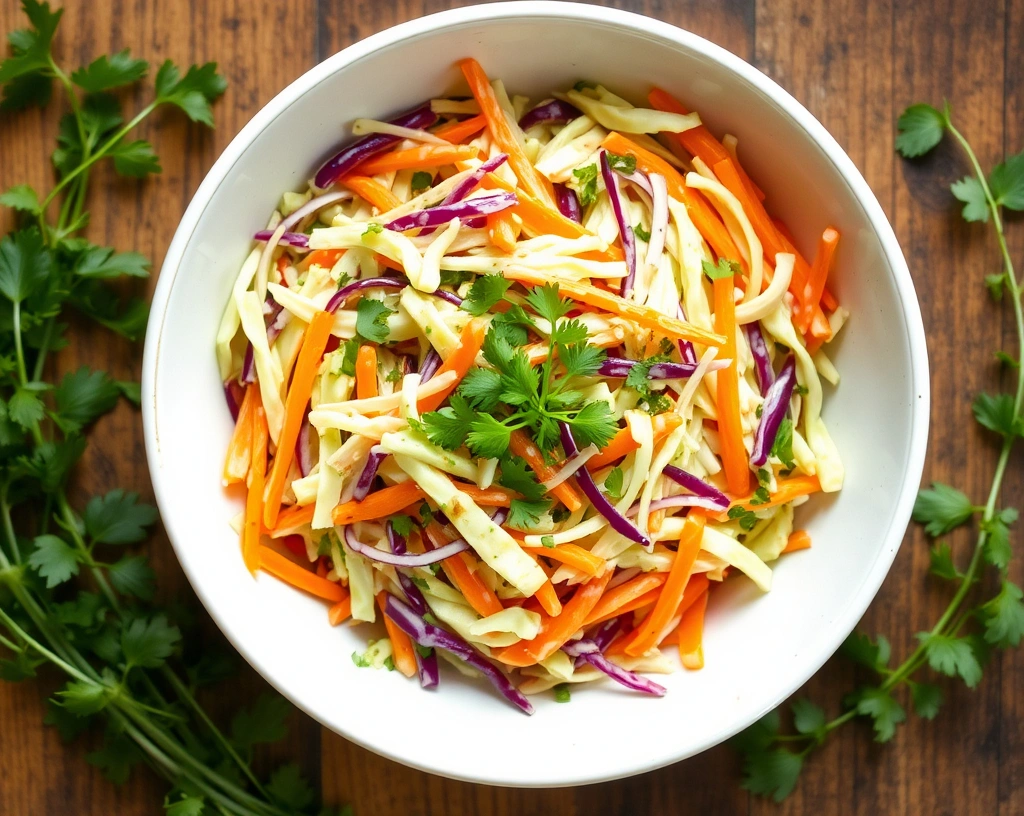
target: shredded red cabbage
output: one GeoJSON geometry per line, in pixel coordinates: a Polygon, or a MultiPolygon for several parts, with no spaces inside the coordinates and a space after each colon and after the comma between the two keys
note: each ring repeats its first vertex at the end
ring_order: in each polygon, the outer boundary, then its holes
{"type": "Polygon", "coordinates": [[[418,567],[425,567],[469,549],[469,545],[462,539],[426,552],[417,554],[404,553],[400,554],[384,551],[363,543],[357,539],[350,525],[344,529],[345,542],[349,549],[362,555],[371,560],[397,567],[413,568],[418,567]]]}
{"type": "Polygon", "coordinates": [[[755,370],[762,396],[766,396],[769,389],[775,380],[774,371],[770,359],[766,343],[757,320],[743,325],[755,364],[755,370]]]}
{"type": "MultiPolygon", "coordinates": [[[[630,521],[626,517],[619,513],[597,486],[589,472],[586,468],[581,468],[576,474],[577,483],[598,512],[608,520],[610,525],[614,530],[628,539],[645,547],[649,547],[651,543],[649,538],[645,535],[630,521]]],[[[566,456],[571,457],[578,455],[579,451],[568,425],[564,422],[559,422],[561,440],[566,456]]]]}
{"type": "MultiPolygon", "coordinates": [[[[278,244],[297,249],[307,250],[308,246],[309,236],[303,233],[289,232],[285,231],[278,240],[278,244]]],[[[265,242],[270,240],[274,231],[270,230],[260,230],[253,235],[255,241],[265,242]]]]}
{"type": "Polygon", "coordinates": [[[431,347],[426,354],[423,361],[420,372],[421,376],[421,384],[426,382],[433,377],[442,362],[435,349],[431,347]]]}
{"type": "MultiPolygon", "coordinates": [[[[666,362],[652,364],[648,371],[647,378],[651,380],[679,379],[691,377],[699,367],[697,363],[686,363],[666,362]]],[[[637,365],[637,361],[615,357],[607,357],[599,367],[598,374],[605,377],[618,378],[624,378],[628,376],[632,368],[637,365]]],[[[731,360],[715,360],[708,366],[708,371],[714,371],[727,367],[731,360]]]]}
{"type": "Polygon", "coordinates": [[[633,229],[626,219],[618,179],[618,174],[612,170],[607,157],[607,151],[601,150],[601,172],[608,193],[619,230],[627,271],[626,275],[622,282],[620,293],[623,298],[629,298],[634,285],[636,272],[636,250],[633,229]]]}
{"type": "Polygon", "coordinates": [[[497,192],[448,204],[443,204],[397,217],[384,226],[391,230],[402,231],[425,227],[437,227],[445,225],[455,218],[463,220],[499,212],[517,204],[519,200],[514,193],[504,192],[497,192]]]}
{"type": "Polygon", "coordinates": [[[457,295],[444,289],[437,289],[432,294],[441,299],[458,307],[462,305],[463,300],[457,295]]]}
{"type": "MultiPolygon", "coordinates": [[[[314,179],[314,186],[323,191],[363,161],[381,152],[400,140],[400,137],[388,134],[370,134],[349,144],[321,166],[314,179]]],[[[426,105],[391,120],[390,124],[410,129],[425,129],[436,123],[439,117],[426,105]]]]}
{"type": "Polygon", "coordinates": [[[524,115],[519,121],[520,128],[525,130],[537,124],[552,122],[568,122],[582,115],[581,111],[569,103],[558,99],[554,99],[536,106],[524,115]]]}
{"type": "Polygon", "coordinates": [[[474,650],[472,646],[458,636],[428,622],[422,616],[418,615],[405,603],[389,594],[385,606],[385,613],[417,643],[424,647],[444,649],[464,661],[470,666],[485,675],[503,696],[526,714],[532,714],[534,710],[530,702],[508,679],[500,670],[474,650]]]}
{"type": "Polygon", "coordinates": [[[755,467],[761,467],[766,463],[780,426],[787,412],[796,381],[795,357],[791,353],[786,359],[777,378],[769,388],[764,400],[760,422],[756,431],[750,462],[755,467]]]}
{"type": "Polygon", "coordinates": [[[577,223],[582,223],[582,212],[579,200],[575,191],[565,185],[560,183],[555,183],[554,188],[556,203],[561,214],[567,218],[577,223]]]}
{"type": "Polygon", "coordinates": [[[476,188],[485,176],[499,167],[507,161],[508,155],[500,152],[483,163],[477,168],[466,175],[448,194],[439,204],[444,205],[452,204],[463,200],[472,190],[476,188]]]}
{"type": "Polygon", "coordinates": [[[664,687],[650,680],[635,673],[622,668],[609,661],[602,653],[593,640],[583,639],[577,641],[573,641],[563,646],[563,651],[571,657],[582,658],[617,682],[630,689],[657,696],[664,696],[667,691],[664,687]]]}
{"type": "Polygon", "coordinates": [[[334,312],[354,293],[368,289],[379,288],[401,289],[409,285],[406,280],[390,277],[377,277],[358,280],[345,285],[333,295],[324,307],[325,311],[334,312]]]}
{"type": "MultiPolygon", "coordinates": [[[[696,366],[699,362],[692,343],[687,340],[681,339],[677,341],[681,358],[684,363],[692,364],[696,366]]],[[[686,317],[682,304],[678,304],[678,314],[679,318],[685,321],[686,317]]]]}
{"type": "Polygon", "coordinates": [[[381,463],[387,457],[388,453],[378,446],[374,446],[369,452],[365,465],[359,477],[354,491],[352,495],[353,500],[361,501],[365,499],[371,488],[376,477],[377,471],[381,463]]]}
{"type": "Polygon", "coordinates": [[[680,468],[673,465],[666,465],[663,470],[663,474],[694,494],[711,500],[724,509],[728,507],[730,502],[727,496],[712,485],[680,468]]]}
{"type": "Polygon", "coordinates": [[[236,384],[229,381],[223,384],[226,403],[233,421],[237,422],[240,408],[240,404],[234,391],[236,384]]]}
{"type": "Polygon", "coordinates": [[[307,405],[301,427],[296,440],[295,453],[301,476],[305,477],[311,472],[313,464],[310,448],[310,438],[311,426],[308,418],[309,414],[309,406],[307,405]]]}

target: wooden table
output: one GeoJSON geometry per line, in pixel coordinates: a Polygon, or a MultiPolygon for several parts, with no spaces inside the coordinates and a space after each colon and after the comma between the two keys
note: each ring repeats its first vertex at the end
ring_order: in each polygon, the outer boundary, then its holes
{"type": "MultiPolygon", "coordinates": [[[[693,30],[752,62],[800,99],[831,131],[861,169],[897,231],[917,283],[929,335],[934,384],[931,447],[926,476],[953,482],[977,497],[988,488],[995,448],[969,420],[971,396],[999,378],[991,351],[1013,345],[1012,319],[989,303],[981,276],[998,268],[997,250],[982,228],[964,226],[948,193],[948,183],[967,170],[951,150],[913,165],[898,159],[892,149],[896,116],[910,102],[949,99],[986,166],[1024,142],[1024,0],[877,0],[623,0],[617,4],[693,30]]],[[[296,713],[289,742],[274,754],[298,756],[330,802],[351,801],[359,814],[619,814],[660,813],[927,814],[1024,814],[1024,657],[1017,651],[996,655],[977,690],[944,682],[948,703],[936,722],[910,721],[888,747],[875,746],[866,725],[848,727],[812,760],[795,794],[780,809],[738,789],[738,760],[725,746],[643,777],[589,787],[547,791],[508,790],[457,783],[411,771],[352,745],[296,713]]],[[[159,263],[181,214],[209,166],[228,141],[273,95],[314,63],[359,39],[404,20],[460,3],[317,0],[288,4],[266,0],[155,0],[69,3],[58,40],[66,63],[84,63],[97,54],[128,47],[154,63],[219,61],[231,84],[216,109],[217,131],[185,127],[175,113],[159,116],[144,128],[161,157],[164,175],[142,187],[100,172],[91,197],[93,240],[143,252],[159,263]]],[[[0,687],[0,815],[33,816],[60,814],[158,814],[164,787],[144,771],[116,789],[83,761],[86,745],[62,746],[54,730],[42,726],[44,682],[0,687]]],[[[909,536],[863,626],[890,635],[896,656],[907,652],[916,631],[931,625],[948,599],[947,591],[926,578],[928,545],[916,529],[909,536]]],[[[84,464],[92,490],[119,485],[150,493],[138,415],[123,406],[95,430],[84,464]]],[[[47,190],[57,110],[0,117],[0,187],[26,181],[47,190]]],[[[59,358],[64,370],[88,362],[126,378],[139,376],[141,350],[101,332],[80,331],[80,341],[59,358]]],[[[833,660],[809,683],[805,693],[835,710],[843,693],[857,685],[858,673],[842,660],[833,660]]],[[[151,545],[166,598],[188,587],[164,537],[151,545]]],[[[1003,504],[1020,508],[1024,500],[1020,456],[1011,465],[1003,504]]],[[[13,0],[0,0],[0,27],[5,33],[24,24],[13,0]]],[[[1010,225],[1011,247],[1017,259],[1024,255],[1024,227],[1018,217],[1010,225]]],[[[238,696],[233,688],[209,703],[216,710],[238,696]]],[[[1024,573],[1018,560],[1014,580],[1020,585],[1024,573]]],[[[244,684],[256,688],[260,681],[249,673],[244,684]]]]}

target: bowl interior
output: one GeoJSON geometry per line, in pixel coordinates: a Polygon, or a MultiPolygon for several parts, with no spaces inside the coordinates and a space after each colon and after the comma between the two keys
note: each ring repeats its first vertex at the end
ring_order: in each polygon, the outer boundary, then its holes
{"type": "Polygon", "coordinates": [[[753,68],[693,35],[631,14],[568,4],[509,3],[427,17],[361,43],[320,65],[280,95],[232,143],[202,186],[178,230],[162,272],[147,343],[145,372],[147,443],[159,503],[175,549],[202,600],[234,645],[281,691],[328,727],[397,761],[449,776],[502,785],[562,785],[603,780],[647,770],[701,751],[749,724],[804,682],[837,647],[871,601],[899,545],[920,475],[927,418],[927,373],[920,317],[905,264],[882,212],[850,161],[805,110],[753,68]],[[473,55],[510,90],[539,99],[582,78],[600,82],[640,104],[655,82],[688,102],[715,132],[737,134],[743,163],[767,194],[771,209],[787,221],[804,253],[813,254],[817,236],[830,223],[843,233],[832,287],[852,317],[831,352],[843,379],[838,391],[826,385],[825,418],[846,463],[847,483],[840,495],[814,500],[798,519],[813,536],[814,548],[776,563],[774,589],[763,596],[747,579],[730,580],[711,600],[705,638],[706,668],[664,677],[668,696],[653,700],[607,685],[579,690],[567,706],[542,698],[532,719],[515,712],[486,686],[445,670],[440,690],[429,694],[397,674],[357,668],[349,657],[366,642],[367,628],[329,627],[324,606],[262,574],[253,581],[242,565],[238,542],[227,523],[243,505],[219,486],[222,455],[231,431],[213,353],[215,331],[238,267],[282,192],[299,187],[346,134],[355,116],[385,117],[459,86],[455,58],[473,55]],[[476,735],[501,748],[481,751],[476,735]],[[544,746],[559,746],[557,762],[544,746]]]}

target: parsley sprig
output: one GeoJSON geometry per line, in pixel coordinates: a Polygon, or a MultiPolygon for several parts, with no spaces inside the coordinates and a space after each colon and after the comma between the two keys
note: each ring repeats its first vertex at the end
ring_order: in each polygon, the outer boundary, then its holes
{"type": "MultiPolygon", "coordinates": [[[[805,699],[795,699],[790,706],[794,732],[783,734],[781,713],[774,711],[737,737],[734,743],[744,756],[744,788],[781,801],[794,789],[806,757],[840,727],[856,718],[870,719],[877,742],[888,742],[908,716],[898,694],[903,688],[916,715],[929,720],[937,716],[944,698],[941,687],[918,678],[926,666],[939,675],[959,678],[971,689],[980,682],[990,649],[1016,647],[1024,636],[1024,606],[1021,589],[1007,578],[1011,555],[1010,530],[1019,515],[1014,508],[998,508],[1003,480],[1015,446],[1024,433],[1024,371],[1017,360],[1001,350],[997,356],[1017,372],[1013,392],[977,395],[972,407],[977,422],[1000,440],[1000,447],[987,498],[981,506],[953,486],[937,483],[919,493],[912,516],[934,539],[974,522],[977,536],[966,568],[961,570],[949,544],[939,540],[932,548],[930,574],[956,587],[944,612],[929,630],[916,634],[917,645],[899,666],[890,666],[890,643],[881,634],[874,639],[856,631],[846,641],[841,652],[870,671],[875,681],[845,696],[842,713],[828,721],[823,709],[805,699]],[[997,573],[1001,589],[986,599],[981,581],[985,567],[997,573]]],[[[1009,158],[986,176],[971,145],[954,125],[948,103],[942,110],[921,104],[908,108],[899,119],[896,149],[908,159],[930,152],[948,132],[963,149],[973,173],[952,184],[952,194],[964,204],[962,215],[967,221],[992,223],[1002,259],[1002,270],[985,281],[996,301],[1008,294],[1016,325],[1019,355],[1024,349],[1024,317],[1021,282],[1017,277],[1004,234],[1003,209],[1024,210],[1024,152],[1009,158]]]]}
{"type": "Polygon", "coordinates": [[[139,386],[84,367],[51,383],[45,377],[49,356],[69,342],[65,335],[68,311],[75,311],[132,340],[142,335],[148,311],[143,299],[122,297],[123,279],[146,277],[150,263],[141,255],[96,245],[80,234],[90,219],[85,208],[91,168],[108,158],[119,175],[141,178],[161,170],[151,143],[128,138],[135,127],[159,107],[177,107],[196,123],[213,126],[211,105],[227,85],[213,63],[181,71],[168,60],[156,71],[153,99],[129,119],[116,92],[144,80],[150,65],[125,50],[69,71],[57,64],[51,49],[63,13],[38,0],[22,0],[30,28],[10,33],[11,55],[0,63],[1,108],[5,113],[49,102],[56,82],[70,110],[61,120],[53,160],[57,183],[43,196],[24,183],[4,191],[0,203],[16,211],[19,227],[0,241],[0,463],[0,678],[11,682],[30,678],[47,665],[62,671],[67,681],[51,701],[47,719],[69,740],[89,726],[103,726],[104,743],[88,757],[113,781],[124,782],[135,765],[145,761],[172,785],[163,804],[169,814],[221,813],[278,816],[306,811],[314,795],[293,764],[284,766],[263,782],[250,767],[252,746],[281,739],[290,706],[278,696],[261,698],[252,710],[239,712],[225,733],[196,702],[195,690],[224,677],[232,665],[226,654],[196,648],[188,617],[154,606],[155,574],[138,548],[157,519],[156,510],[133,493],[115,489],[74,506],[65,487],[86,448],[86,431],[123,398],[139,403],[139,386]]]}

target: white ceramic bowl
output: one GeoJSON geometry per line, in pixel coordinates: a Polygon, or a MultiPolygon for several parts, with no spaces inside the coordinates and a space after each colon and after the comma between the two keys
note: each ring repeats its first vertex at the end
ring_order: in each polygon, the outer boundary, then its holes
{"type": "Polygon", "coordinates": [[[196,193],[169,248],[156,291],[146,344],[143,379],[146,444],[157,499],[177,555],[201,600],[233,644],[283,694],[325,725],[369,749],[414,767],[452,777],[501,785],[552,786],[597,782],[649,770],[698,753],[749,725],[803,684],[838,647],[871,602],[900,546],[922,470],[929,412],[926,346],[918,304],[902,252],[879,205],[851,160],[818,122],[782,88],[742,60],[695,35],[642,16],[600,7],[565,3],[513,2],[452,10],[397,26],[350,47],[301,76],[260,111],[226,149],[196,193]],[[839,496],[817,497],[799,520],[813,536],[814,548],[776,563],[774,589],[762,596],[747,579],[732,580],[713,597],[705,637],[706,668],[665,677],[668,695],[654,700],[608,684],[578,690],[568,706],[541,697],[533,718],[518,714],[484,682],[470,682],[447,670],[433,694],[395,673],[357,669],[349,656],[364,645],[366,628],[329,627],[324,605],[262,574],[254,581],[243,567],[237,539],[227,525],[242,504],[219,486],[222,458],[231,429],[214,358],[214,334],[239,264],[284,190],[297,189],[347,135],[347,127],[356,116],[388,117],[457,85],[455,58],[472,55],[512,91],[537,97],[586,77],[640,101],[654,82],[688,102],[715,132],[738,135],[744,163],[809,255],[825,225],[833,224],[843,233],[832,286],[853,317],[831,351],[844,380],[823,412],[847,466],[847,484],[839,496]]]}

